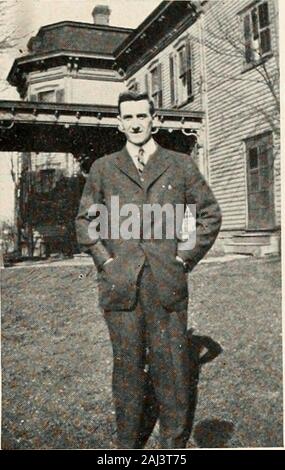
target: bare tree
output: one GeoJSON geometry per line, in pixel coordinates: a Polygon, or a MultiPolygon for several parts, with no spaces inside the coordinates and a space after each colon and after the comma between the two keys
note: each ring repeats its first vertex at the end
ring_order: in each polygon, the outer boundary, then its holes
{"type": "MultiPolygon", "coordinates": [[[[238,119],[245,121],[255,122],[254,129],[256,134],[260,133],[262,123],[269,127],[276,137],[273,152],[272,164],[276,176],[280,174],[279,164],[276,157],[280,156],[280,103],[279,80],[280,75],[278,41],[278,3],[274,0],[268,0],[269,10],[264,13],[268,15],[271,48],[267,54],[263,54],[260,44],[260,37],[251,42],[251,38],[246,37],[245,10],[240,14],[236,13],[232,0],[210,0],[206,1],[195,1],[196,12],[202,14],[201,21],[202,34],[190,34],[190,39],[203,48],[207,61],[206,65],[207,77],[201,76],[201,89],[207,90],[210,95],[218,87],[222,87],[233,104],[239,110],[238,119]],[[236,93],[235,83],[240,83],[242,89],[249,93],[236,93]],[[255,90],[254,94],[249,90],[255,90]]],[[[236,177],[226,167],[218,169],[228,183],[236,177]]],[[[244,152],[243,143],[237,142],[237,156],[244,152]]],[[[218,113],[221,119],[221,126],[225,126],[225,117],[220,109],[218,113]]]]}
{"type": "Polygon", "coordinates": [[[230,2],[226,0],[210,0],[205,5],[209,10],[211,21],[207,21],[203,40],[206,53],[210,51],[222,60],[217,68],[207,62],[208,77],[213,77],[219,87],[222,78],[222,84],[230,84],[237,81],[252,87],[257,84],[271,97],[272,106],[268,111],[266,100],[261,104],[243,99],[241,95],[231,91],[231,86],[227,87],[227,93],[235,100],[242,104],[247,111],[249,117],[254,113],[260,114],[267,122],[275,135],[280,135],[280,103],[279,82],[280,70],[277,32],[278,24],[278,6],[275,0],[269,0],[270,7],[270,23],[272,36],[270,36],[271,48],[269,54],[264,54],[260,46],[260,39],[258,38],[250,42],[245,36],[244,16],[236,14],[233,22],[230,2]],[[252,72],[240,74],[240,68],[236,69],[232,64],[244,64],[244,70],[248,69],[252,72]],[[222,8],[215,8],[219,3],[222,8]]]}

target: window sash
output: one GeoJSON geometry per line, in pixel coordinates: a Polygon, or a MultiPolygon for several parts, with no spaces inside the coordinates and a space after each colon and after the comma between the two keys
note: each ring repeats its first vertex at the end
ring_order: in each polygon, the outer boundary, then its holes
{"type": "Polygon", "coordinates": [[[183,85],[187,87],[187,94],[188,98],[192,96],[193,91],[192,82],[192,66],[191,47],[189,41],[188,41],[178,50],[179,64],[179,79],[182,81],[183,85]]]}
{"type": "Polygon", "coordinates": [[[259,25],[260,29],[269,26],[269,15],[268,4],[266,1],[258,6],[259,25]]]}
{"type": "Polygon", "coordinates": [[[161,64],[158,64],[155,68],[151,70],[151,84],[152,96],[154,103],[155,107],[162,107],[162,83],[161,68],[161,64]]]}
{"type": "Polygon", "coordinates": [[[271,51],[271,39],[269,15],[268,2],[264,2],[253,8],[244,16],[243,28],[244,32],[245,60],[245,63],[249,63],[260,60],[263,56],[271,51]]]}

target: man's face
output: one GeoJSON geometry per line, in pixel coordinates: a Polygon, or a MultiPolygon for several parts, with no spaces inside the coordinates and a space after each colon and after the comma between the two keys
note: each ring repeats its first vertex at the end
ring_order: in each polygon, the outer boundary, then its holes
{"type": "Polygon", "coordinates": [[[120,130],[125,133],[127,140],[134,144],[139,146],[142,145],[148,141],[151,135],[152,126],[153,118],[150,112],[150,103],[146,100],[141,100],[139,101],[125,101],[120,104],[120,116],[118,116],[120,124],[120,130]]]}

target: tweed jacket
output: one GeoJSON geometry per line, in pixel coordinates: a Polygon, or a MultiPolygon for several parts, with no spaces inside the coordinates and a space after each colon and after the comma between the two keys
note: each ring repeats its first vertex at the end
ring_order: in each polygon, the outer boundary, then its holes
{"type": "MultiPolygon", "coordinates": [[[[102,157],[93,163],[84,188],[76,221],[77,238],[81,250],[90,253],[98,270],[100,306],[105,310],[128,310],[133,308],[136,301],[138,277],[146,258],[152,271],[156,284],[156,291],[163,306],[171,312],[185,307],[188,297],[187,279],[184,265],[175,258],[177,254],[186,262],[190,272],[204,256],[213,244],[218,234],[221,223],[221,213],[214,195],[192,158],[188,155],[168,150],[158,145],[145,168],[141,178],[125,146],[121,151],[102,157]],[[139,235],[129,239],[110,232],[111,220],[111,205],[113,196],[117,196],[119,211],[124,204],[132,204],[141,209],[146,204],[173,204],[196,204],[196,243],[193,248],[184,250],[177,236],[170,238],[165,237],[166,229],[162,220],[161,230],[164,236],[159,240],[152,236],[146,238],[141,223],[139,235]],[[95,238],[90,232],[90,225],[93,219],[89,208],[95,204],[103,204],[108,213],[107,236],[95,238]],[[103,263],[111,257],[115,258],[102,268],[103,263]]],[[[123,222],[130,215],[125,213],[119,219],[123,222]]],[[[153,225],[157,222],[151,220],[152,234],[155,233],[153,225]]]]}

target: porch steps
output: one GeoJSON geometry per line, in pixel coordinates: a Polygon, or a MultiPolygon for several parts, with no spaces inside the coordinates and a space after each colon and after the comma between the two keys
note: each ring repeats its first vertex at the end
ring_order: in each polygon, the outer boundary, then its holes
{"type": "Polygon", "coordinates": [[[245,232],[243,233],[234,235],[229,241],[225,243],[224,250],[226,254],[245,254],[254,256],[258,257],[262,257],[271,254],[279,255],[279,251],[280,235],[276,232],[245,232]]]}

